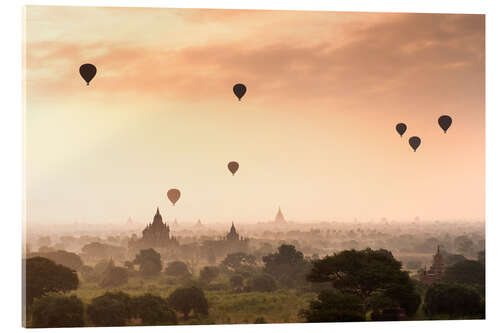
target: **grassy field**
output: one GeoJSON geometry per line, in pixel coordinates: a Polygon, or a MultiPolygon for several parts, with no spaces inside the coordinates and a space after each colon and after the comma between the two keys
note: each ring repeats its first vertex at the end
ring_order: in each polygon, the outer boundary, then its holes
{"type": "MultiPolygon", "coordinates": [[[[209,316],[201,320],[193,318],[184,322],[179,314],[180,324],[217,324],[254,323],[257,318],[262,317],[268,323],[283,323],[304,322],[297,315],[300,309],[307,307],[310,300],[315,297],[315,293],[302,293],[293,289],[271,292],[234,293],[228,290],[220,291],[204,291],[209,304],[209,316]]],[[[177,288],[183,285],[179,283],[174,283],[165,277],[161,276],[153,279],[131,278],[127,284],[117,289],[102,289],[97,283],[81,282],[79,288],[71,293],[76,295],[88,304],[94,298],[101,295],[107,291],[122,291],[131,295],[141,295],[148,292],[166,298],[177,288]]]]}

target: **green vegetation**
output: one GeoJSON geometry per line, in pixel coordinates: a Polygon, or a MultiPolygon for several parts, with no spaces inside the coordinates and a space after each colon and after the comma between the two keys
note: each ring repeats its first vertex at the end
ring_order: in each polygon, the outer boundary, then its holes
{"type": "Polygon", "coordinates": [[[34,257],[26,260],[26,296],[28,305],[32,304],[33,300],[50,292],[65,292],[76,289],[79,285],[79,281],[76,272],[64,266],[55,263],[50,259],[39,257],[34,257]]]}
{"type": "Polygon", "coordinates": [[[341,322],[364,321],[365,319],[364,309],[362,305],[362,299],[358,296],[338,292],[331,290],[325,290],[319,293],[318,298],[311,301],[308,309],[300,311],[300,316],[304,318],[309,322],[341,322]]]}
{"type": "Polygon", "coordinates": [[[424,310],[426,314],[432,318],[443,319],[440,315],[448,316],[450,319],[463,318],[484,318],[484,302],[482,302],[480,294],[474,289],[468,286],[457,284],[436,283],[427,290],[425,297],[425,305],[424,310]]]}
{"type": "Polygon", "coordinates": [[[117,292],[113,293],[107,292],[104,295],[94,298],[87,307],[87,315],[91,322],[98,326],[123,326],[132,317],[131,302],[131,297],[123,292],[117,292]]]}
{"type": "Polygon", "coordinates": [[[162,269],[162,265],[161,258],[160,254],[153,249],[148,249],[146,250],[141,250],[139,254],[137,254],[135,259],[133,263],[139,265],[139,269],[140,273],[144,276],[153,276],[160,273],[162,269]]]}
{"type": "Polygon", "coordinates": [[[168,301],[171,306],[175,309],[183,314],[186,321],[189,317],[192,310],[195,315],[208,315],[208,303],[205,297],[204,291],[199,288],[195,287],[186,287],[177,289],[168,297],[168,301]]]}
{"type": "Polygon", "coordinates": [[[350,250],[341,252],[313,262],[313,267],[307,279],[312,282],[330,282],[333,288],[343,293],[359,297],[363,310],[363,314],[370,310],[370,304],[381,302],[373,302],[373,298],[383,298],[394,303],[389,305],[398,306],[406,310],[407,314],[414,315],[420,303],[420,298],[407,272],[403,271],[401,263],[394,258],[391,252],[382,249],[374,251],[368,248],[362,251],[350,250]]]}
{"type": "Polygon", "coordinates": [[[312,260],[306,257],[292,245],[281,245],[276,252],[263,256],[262,263],[251,255],[240,252],[229,254],[219,265],[205,266],[196,274],[192,274],[193,262],[171,261],[161,273],[161,254],[152,249],[142,250],[133,261],[122,262],[122,266],[116,266],[113,260],[101,260],[93,266],[82,264],[77,272],[45,258],[37,257],[27,259],[27,294],[33,305],[29,306],[28,327],[100,326],[200,324],[314,322],[376,320],[484,318],[484,266],[480,261],[464,260],[449,266],[441,283],[426,285],[411,279],[408,273],[389,251],[365,249],[344,251],[312,260]]]}
{"type": "Polygon", "coordinates": [[[66,296],[57,294],[52,294],[43,296],[34,300],[32,307],[32,318],[31,327],[40,328],[65,327],[75,327],[84,326],[84,305],[82,301],[74,295],[70,296],[66,296]]]}

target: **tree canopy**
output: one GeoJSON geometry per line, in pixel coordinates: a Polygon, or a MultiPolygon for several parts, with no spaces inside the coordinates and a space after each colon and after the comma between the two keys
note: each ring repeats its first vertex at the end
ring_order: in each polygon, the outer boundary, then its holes
{"type": "Polygon", "coordinates": [[[183,288],[178,288],[169,296],[168,301],[171,306],[175,309],[180,312],[184,314],[184,319],[188,318],[191,311],[194,311],[195,314],[208,315],[208,303],[205,297],[203,290],[197,287],[185,287],[183,288]]]}
{"type": "Polygon", "coordinates": [[[181,277],[188,277],[192,275],[188,268],[188,267],[184,262],[180,261],[174,261],[169,263],[165,269],[165,274],[172,276],[181,277]]]}
{"type": "MultiPolygon", "coordinates": [[[[313,267],[307,279],[312,282],[330,282],[334,288],[344,293],[358,296],[361,299],[366,311],[367,302],[369,297],[378,293],[388,293],[386,295],[396,299],[401,303],[412,302],[416,301],[415,291],[414,287],[409,278],[408,273],[401,270],[401,263],[395,259],[389,251],[383,249],[375,250],[369,248],[360,251],[354,250],[346,250],[313,262],[313,267]]],[[[413,305],[407,307],[412,309],[413,305]]]]}
{"type": "Polygon", "coordinates": [[[481,297],[477,291],[470,287],[458,284],[436,283],[429,287],[425,296],[424,310],[428,316],[447,315],[451,318],[460,318],[466,316],[476,316],[484,319],[484,305],[481,301],[481,297]]]}
{"type": "Polygon", "coordinates": [[[50,259],[39,257],[35,257],[26,259],[25,265],[26,273],[26,296],[28,304],[32,304],[34,298],[40,297],[50,292],[65,292],[77,289],[79,282],[77,273],[69,268],[55,263],[50,259]]]}
{"type": "Polygon", "coordinates": [[[276,290],[277,286],[275,280],[271,275],[265,274],[261,274],[252,277],[248,279],[245,289],[246,291],[257,292],[271,292],[276,290]]]}
{"type": "Polygon", "coordinates": [[[145,250],[141,250],[139,254],[137,254],[135,259],[133,262],[134,264],[138,264],[140,273],[144,276],[152,276],[160,273],[162,269],[162,265],[161,258],[160,254],[153,249],[147,249],[145,250]]]}
{"type": "Polygon", "coordinates": [[[299,316],[305,318],[307,322],[343,322],[364,321],[365,319],[364,311],[360,297],[350,294],[346,294],[331,290],[324,290],[319,293],[318,298],[311,301],[308,309],[302,310],[300,311],[299,316]]]}
{"type": "Polygon", "coordinates": [[[221,264],[226,268],[232,271],[236,271],[249,266],[255,266],[256,264],[256,258],[252,255],[241,252],[238,252],[234,253],[228,254],[221,264]]]}
{"type": "Polygon", "coordinates": [[[478,261],[470,260],[464,260],[453,265],[447,268],[444,275],[443,280],[445,281],[458,283],[462,284],[481,285],[485,285],[485,268],[483,264],[478,261]]]}
{"type": "Polygon", "coordinates": [[[77,270],[83,265],[83,261],[77,254],[70,252],[61,250],[57,251],[47,252],[35,253],[30,256],[35,257],[37,256],[46,258],[51,260],[58,264],[65,266],[73,270],[77,270]]]}
{"type": "Polygon", "coordinates": [[[121,292],[108,292],[103,295],[97,297],[93,299],[87,308],[87,315],[91,322],[98,326],[121,326],[125,325],[126,321],[131,318],[132,313],[131,306],[131,298],[128,294],[121,292]]]}
{"type": "Polygon", "coordinates": [[[209,283],[213,281],[217,277],[219,273],[219,269],[217,267],[211,266],[206,266],[200,271],[200,275],[199,277],[200,281],[204,282],[205,283],[209,283]]]}
{"type": "Polygon", "coordinates": [[[296,250],[294,245],[283,244],[278,249],[277,253],[270,254],[262,258],[265,265],[264,271],[272,276],[285,286],[291,287],[297,285],[303,285],[305,281],[305,278],[310,268],[309,263],[305,260],[302,252],[296,250]]]}
{"type": "Polygon", "coordinates": [[[99,283],[100,286],[105,288],[114,287],[118,287],[127,283],[128,281],[128,272],[126,268],[122,267],[117,267],[113,265],[110,265],[103,274],[103,276],[99,283]]]}
{"type": "Polygon", "coordinates": [[[70,327],[77,327],[84,326],[84,305],[82,301],[74,295],[68,296],[57,294],[52,294],[43,296],[34,300],[32,307],[32,319],[31,323],[32,327],[39,328],[70,327]]]}
{"type": "Polygon", "coordinates": [[[140,318],[143,325],[174,325],[178,323],[177,315],[167,300],[159,296],[148,294],[145,295],[134,297],[132,301],[132,306],[134,317],[140,318]]]}

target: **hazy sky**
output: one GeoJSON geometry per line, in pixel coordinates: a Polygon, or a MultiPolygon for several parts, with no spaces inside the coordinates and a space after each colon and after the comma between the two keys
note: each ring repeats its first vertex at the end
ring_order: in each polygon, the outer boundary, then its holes
{"type": "Polygon", "coordinates": [[[387,14],[316,12],[65,7],[26,7],[26,151],[26,203],[28,221],[43,223],[125,221],[129,216],[138,221],[151,220],[158,205],[166,219],[249,222],[272,219],[279,205],[289,220],[398,219],[484,219],[485,184],[484,49],[484,15],[387,14]],[[98,73],[88,87],[78,73],[80,64],[95,63],[98,73]],[[437,118],[444,113],[452,116],[454,123],[446,135],[438,128],[437,118]],[[175,186],[183,193],[175,208],[168,202],[165,192],[175,186]],[[249,89],[240,103],[233,94],[232,86],[240,81],[249,89]],[[418,135],[423,142],[415,154],[408,144],[408,137],[418,135]],[[233,178],[225,166],[232,160],[240,162],[240,169],[233,178]],[[409,128],[401,140],[394,128],[398,122],[405,122],[409,128]]]}

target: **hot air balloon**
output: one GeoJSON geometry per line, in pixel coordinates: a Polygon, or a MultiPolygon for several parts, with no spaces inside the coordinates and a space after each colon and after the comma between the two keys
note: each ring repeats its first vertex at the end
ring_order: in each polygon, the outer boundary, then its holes
{"type": "Polygon", "coordinates": [[[93,79],[96,74],[97,70],[95,66],[87,63],[88,64],[85,64],[81,65],[79,70],[80,74],[85,81],[86,81],[87,85],[89,85],[89,82],[93,79]]]}
{"type": "Polygon", "coordinates": [[[246,91],[246,87],[244,84],[238,83],[233,86],[233,91],[236,96],[238,98],[239,102],[244,95],[245,95],[246,91]]]}
{"type": "Polygon", "coordinates": [[[411,136],[413,137],[409,138],[409,143],[410,145],[414,150],[415,153],[418,147],[419,147],[421,143],[421,139],[420,138],[416,136],[411,136]]]}
{"type": "Polygon", "coordinates": [[[167,192],[167,196],[170,201],[171,201],[174,206],[179,199],[181,194],[179,190],[174,188],[172,189],[171,189],[167,192]]]}
{"type": "Polygon", "coordinates": [[[239,166],[238,162],[232,161],[230,162],[229,162],[227,166],[229,170],[233,175],[234,177],[234,175],[239,168],[239,166]]]}
{"type": "Polygon", "coordinates": [[[452,119],[450,116],[446,115],[442,115],[438,120],[439,126],[443,129],[444,133],[446,133],[452,123],[452,119]]]}
{"type": "Polygon", "coordinates": [[[402,123],[398,123],[396,126],[396,130],[401,137],[402,137],[402,135],[406,132],[407,128],[406,124],[402,123]]]}

